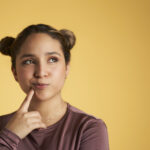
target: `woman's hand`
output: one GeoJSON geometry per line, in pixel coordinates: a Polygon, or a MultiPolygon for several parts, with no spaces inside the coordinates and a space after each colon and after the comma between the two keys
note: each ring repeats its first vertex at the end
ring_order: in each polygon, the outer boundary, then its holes
{"type": "Polygon", "coordinates": [[[17,135],[22,139],[28,135],[32,130],[39,128],[46,128],[46,126],[42,121],[40,113],[37,111],[32,111],[28,112],[28,109],[31,101],[34,94],[34,91],[35,90],[31,89],[23,102],[18,110],[10,120],[6,126],[7,129],[11,131],[17,135]]]}

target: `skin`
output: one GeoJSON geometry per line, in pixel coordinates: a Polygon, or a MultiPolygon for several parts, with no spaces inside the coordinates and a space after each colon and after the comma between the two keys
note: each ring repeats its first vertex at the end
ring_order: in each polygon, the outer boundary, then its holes
{"type": "Polygon", "coordinates": [[[35,33],[30,35],[25,41],[21,47],[16,59],[16,68],[11,68],[15,79],[19,84],[21,88],[27,95],[25,99],[16,113],[10,120],[6,126],[6,128],[18,135],[20,138],[24,138],[28,134],[34,129],[45,128],[55,123],[62,118],[66,111],[67,107],[66,102],[62,99],[61,95],[61,91],[63,87],[64,83],[69,71],[69,64],[66,65],[65,60],[61,46],[58,40],[53,39],[48,35],[44,33],[35,33]]]}

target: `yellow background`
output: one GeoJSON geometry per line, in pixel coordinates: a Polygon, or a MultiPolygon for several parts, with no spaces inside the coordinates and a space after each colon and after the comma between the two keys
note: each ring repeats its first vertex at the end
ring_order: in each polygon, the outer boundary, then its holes
{"type": "MultiPolygon", "coordinates": [[[[51,25],[59,29],[64,28],[70,29],[76,34],[77,42],[72,52],[71,70],[63,91],[63,96],[66,101],[88,113],[104,120],[108,128],[110,150],[150,150],[150,64],[150,0],[116,0],[112,1],[106,0],[0,0],[0,38],[7,36],[16,36],[25,26],[32,24],[43,23],[51,25]]],[[[10,57],[0,55],[0,115],[12,112],[19,107],[25,96],[18,85],[14,80],[10,68],[10,57]]]]}

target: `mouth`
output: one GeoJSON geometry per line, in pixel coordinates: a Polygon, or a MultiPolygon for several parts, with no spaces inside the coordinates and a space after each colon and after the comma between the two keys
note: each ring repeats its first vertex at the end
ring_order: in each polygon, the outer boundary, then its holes
{"type": "Polygon", "coordinates": [[[44,89],[48,87],[49,85],[50,84],[40,83],[33,83],[32,85],[33,89],[43,90],[44,89]]]}

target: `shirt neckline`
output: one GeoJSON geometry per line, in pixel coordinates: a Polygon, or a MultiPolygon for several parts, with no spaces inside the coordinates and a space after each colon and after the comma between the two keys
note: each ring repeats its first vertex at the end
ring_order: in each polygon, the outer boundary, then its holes
{"type": "Polygon", "coordinates": [[[37,133],[44,133],[48,131],[54,130],[61,122],[63,122],[68,115],[69,113],[70,104],[67,102],[66,101],[67,105],[67,108],[65,113],[63,117],[55,123],[49,126],[45,129],[41,128],[42,129],[35,129],[30,133],[34,133],[32,134],[37,133]]]}

